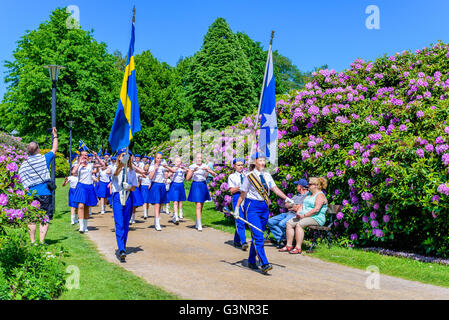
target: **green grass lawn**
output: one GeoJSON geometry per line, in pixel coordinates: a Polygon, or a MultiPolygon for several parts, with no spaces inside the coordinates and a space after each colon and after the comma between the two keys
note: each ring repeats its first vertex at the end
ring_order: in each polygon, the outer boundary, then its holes
{"type": "MultiPolygon", "coordinates": [[[[410,259],[387,256],[372,252],[367,252],[359,249],[345,248],[335,245],[328,248],[327,244],[315,246],[313,253],[303,253],[303,254],[323,260],[348,266],[364,270],[370,266],[377,266],[381,274],[393,276],[409,280],[441,286],[445,287],[449,287],[449,266],[421,262],[410,259]]],[[[226,218],[222,213],[215,210],[215,205],[212,201],[204,204],[202,219],[203,226],[208,226],[234,235],[235,230],[234,223],[226,218]]],[[[195,221],[195,204],[184,201],[184,216],[195,221]]],[[[248,239],[250,239],[250,232],[247,230],[246,234],[248,239]]],[[[188,182],[186,185],[186,193],[189,189],[188,182]]],[[[269,257],[274,260],[276,257],[269,257]]]]}
{"type": "Polygon", "coordinates": [[[55,216],[50,226],[46,241],[51,247],[62,247],[66,253],[63,259],[66,267],[75,266],[79,269],[79,289],[73,289],[65,291],[59,299],[64,300],[170,300],[179,299],[178,297],[163,290],[155,286],[150,285],[143,279],[138,277],[113,263],[108,262],[100,255],[92,242],[88,239],[86,235],[82,235],[77,231],[77,227],[70,225],[70,209],[67,204],[68,190],[69,186],[61,187],[63,179],[57,179],[56,200],[56,210],[55,216]]]}

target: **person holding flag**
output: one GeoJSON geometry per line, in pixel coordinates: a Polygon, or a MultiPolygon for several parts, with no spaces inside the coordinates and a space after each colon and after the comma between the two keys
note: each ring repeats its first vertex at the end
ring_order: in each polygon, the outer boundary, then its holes
{"type": "Polygon", "coordinates": [[[124,262],[126,257],[126,243],[129,227],[129,223],[133,207],[132,198],[129,191],[134,191],[137,184],[136,172],[132,168],[132,159],[129,153],[129,145],[135,134],[141,130],[140,117],[137,90],[134,55],[135,31],[135,8],[134,6],[131,33],[131,39],[127,57],[127,61],[121,88],[119,100],[114,120],[109,137],[109,141],[112,151],[120,150],[112,177],[113,207],[114,219],[116,227],[116,236],[120,261],[124,262]]]}
{"type": "Polygon", "coordinates": [[[276,185],[270,173],[265,170],[266,166],[267,160],[273,165],[272,170],[277,164],[277,124],[274,71],[273,66],[272,48],[273,32],[271,38],[267,61],[259,105],[259,109],[254,128],[256,128],[260,113],[262,116],[258,147],[261,150],[252,154],[250,164],[250,172],[244,177],[240,187],[240,195],[234,208],[234,217],[237,221],[242,210],[244,219],[262,231],[261,232],[252,227],[250,228],[252,241],[249,254],[248,263],[248,267],[252,269],[258,269],[256,262],[256,255],[260,262],[262,273],[267,274],[272,268],[265,254],[264,245],[264,238],[263,231],[265,230],[269,215],[269,192],[272,191],[282,199],[293,204],[293,200],[287,197],[276,185]]]}

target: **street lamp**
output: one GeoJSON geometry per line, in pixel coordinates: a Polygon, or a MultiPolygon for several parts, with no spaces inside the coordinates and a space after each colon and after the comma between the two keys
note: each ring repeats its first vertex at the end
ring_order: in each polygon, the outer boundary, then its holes
{"type": "Polygon", "coordinates": [[[72,129],[74,121],[67,121],[68,124],[70,128],[70,144],[69,155],[70,153],[69,158],[69,176],[70,174],[71,168],[72,152],[72,129]]]}
{"type": "MultiPolygon", "coordinates": [[[[60,70],[65,69],[65,67],[56,65],[48,65],[43,67],[49,69],[50,77],[52,81],[52,128],[57,126],[56,125],[56,84],[58,80],[60,70]]],[[[55,162],[56,154],[52,161],[51,166],[51,180],[54,185],[55,183],[55,162]]],[[[51,191],[52,195],[52,203],[53,213],[55,209],[55,191],[54,189],[51,191]]],[[[52,144],[53,146],[54,138],[53,133],[52,135],[52,144]]]]}

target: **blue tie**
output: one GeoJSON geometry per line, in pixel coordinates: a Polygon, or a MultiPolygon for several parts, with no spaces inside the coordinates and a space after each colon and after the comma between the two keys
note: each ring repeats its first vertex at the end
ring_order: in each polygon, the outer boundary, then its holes
{"type": "Polygon", "coordinates": [[[265,180],[262,173],[261,175],[260,173],[260,179],[262,184],[267,191],[268,191],[268,187],[265,180]]]}
{"type": "Polygon", "coordinates": [[[243,176],[241,173],[240,176],[241,184],[243,184],[243,176]]]}

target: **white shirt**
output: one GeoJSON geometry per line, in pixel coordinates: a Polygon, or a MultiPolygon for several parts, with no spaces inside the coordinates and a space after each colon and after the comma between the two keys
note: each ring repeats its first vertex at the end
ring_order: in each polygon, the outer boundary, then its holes
{"type": "Polygon", "coordinates": [[[148,186],[152,185],[151,184],[151,181],[147,175],[139,175],[140,181],[141,181],[141,185],[148,186]]]}
{"type": "Polygon", "coordinates": [[[93,173],[93,165],[92,163],[88,163],[87,167],[81,166],[78,169],[79,184],[80,183],[85,184],[90,185],[88,184],[93,184],[93,181],[92,177],[93,173]]]}
{"type": "MultiPolygon", "coordinates": [[[[247,176],[245,176],[243,182],[242,187],[241,185],[240,190],[247,193],[247,198],[250,199],[255,200],[264,201],[263,197],[257,191],[248,180],[247,176]]],[[[268,193],[269,195],[271,189],[275,187],[276,185],[273,179],[269,173],[264,171],[263,176],[268,187],[268,193]]],[[[262,184],[262,182],[260,178],[261,171],[260,173],[257,169],[253,169],[255,170],[249,172],[254,174],[261,182],[262,184]]]]}
{"type": "Polygon", "coordinates": [[[105,183],[109,183],[110,181],[109,175],[107,173],[108,168],[107,168],[103,170],[101,169],[99,170],[100,180],[100,181],[105,183]]]}
{"type": "MultiPolygon", "coordinates": [[[[166,168],[162,166],[163,161],[154,174],[153,179],[150,181],[154,182],[159,183],[164,183],[165,178],[165,174],[166,168]]],[[[155,171],[155,166],[156,165],[152,164],[149,169],[150,173],[151,172],[155,171]]]]}
{"type": "Polygon", "coordinates": [[[166,191],[169,191],[170,187],[170,185],[172,181],[170,178],[167,178],[165,181],[166,191]]]}
{"type": "MultiPolygon", "coordinates": [[[[122,171],[119,175],[115,176],[115,168],[116,170],[115,166],[113,172],[111,172],[112,178],[112,184],[111,191],[112,193],[121,191],[122,175],[122,171]]],[[[131,169],[128,169],[127,176],[127,182],[129,185],[137,187],[137,176],[135,171],[131,169]]]]}
{"type": "Polygon", "coordinates": [[[209,168],[206,163],[201,165],[200,166],[196,164],[192,164],[189,168],[190,170],[194,170],[195,168],[199,168],[197,171],[193,172],[193,181],[200,182],[205,181],[208,174],[207,169],[209,169],[209,168]]]}
{"type": "Polygon", "coordinates": [[[231,188],[239,187],[240,188],[242,183],[242,179],[243,181],[245,176],[244,172],[241,173],[235,172],[228,176],[228,187],[231,188]]]}
{"type": "Polygon", "coordinates": [[[178,168],[176,172],[174,173],[172,177],[172,181],[176,183],[180,183],[184,182],[186,173],[186,170],[181,168],[178,168]]]}
{"type": "Polygon", "coordinates": [[[78,177],[76,176],[69,176],[68,179],[67,179],[70,185],[71,190],[72,189],[76,188],[78,181],[78,177]]]}

